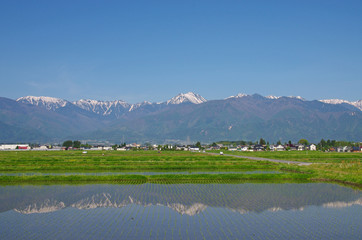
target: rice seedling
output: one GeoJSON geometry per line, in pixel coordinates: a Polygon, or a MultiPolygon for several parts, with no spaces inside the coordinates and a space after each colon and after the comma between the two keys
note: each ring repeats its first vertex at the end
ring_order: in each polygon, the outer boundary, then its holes
{"type": "MultiPolygon", "coordinates": [[[[106,177],[100,176],[96,178],[83,176],[79,177],[44,177],[32,178],[13,176],[0,176],[0,184],[25,183],[59,183],[63,181],[67,183],[96,182],[130,183],[131,179],[137,180],[141,183],[149,182],[162,183],[190,182],[197,183],[216,182],[221,181],[231,183],[239,183],[243,181],[297,181],[332,181],[353,186],[357,188],[362,188],[361,161],[362,153],[331,153],[311,152],[307,155],[300,152],[258,152],[250,153],[230,152],[230,154],[241,154],[278,159],[286,159],[296,161],[322,162],[328,164],[316,164],[309,166],[302,166],[290,165],[222,156],[215,156],[201,153],[177,152],[158,153],[154,151],[122,152],[111,151],[107,152],[97,151],[91,152],[85,156],[81,151],[47,152],[38,152],[29,151],[25,152],[0,152],[0,173],[27,173],[36,171],[45,175],[52,175],[48,172],[70,173],[74,171],[78,174],[83,172],[88,174],[92,172],[96,174],[101,171],[108,171],[111,176],[113,171],[148,171],[152,170],[159,171],[215,171],[246,170],[253,171],[257,170],[282,171],[280,175],[268,173],[259,176],[245,177],[233,177],[231,173],[221,177],[200,176],[202,174],[192,174],[198,176],[192,177],[171,176],[165,173],[163,177],[148,177],[140,178],[135,176],[125,177],[106,177]],[[286,172],[291,174],[283,174],[286,172]]],[[[114,172],[113,176],[119,174],[114,172]]],[[[144,172],[143,176],[148,175],[144,172]]]]}

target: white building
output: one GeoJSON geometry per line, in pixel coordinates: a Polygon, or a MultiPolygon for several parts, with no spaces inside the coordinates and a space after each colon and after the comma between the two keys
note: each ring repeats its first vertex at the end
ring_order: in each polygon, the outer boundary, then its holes
{"type": "Polygon", "coordinates": [[[48,150],[47,146],[43,145],[42,146],[35,148],[31,149],[33,150],[40,151],[44,151],[48,150]]]}
{"type": "Polygon", "coordinates": [[[246,146],[245,146],[241,148],[241,151],[248,151],[250,149],[246,146]]]}
{"type": "Polygon", "coordinates": [[[309,147],[310,151],[316,151],[316,145],[315,144],[311,144],[309,147]]]}
{"type": "Polygon", "coordinates": [[[189,151],[198,151],[201,150],[197,147],[189,147],[189,151]]]}
{"type": "Polygon", "coordinates": [[[279,145],[275,148],[276,150],[277,151],[285,151],[285,147],[283,145],[279,145]]]}
{"type": "Polygon", "coordinates": [[[0,145],[0,150],[15,150],[17,149],[26,150],[30,149],[30,146],[27,144],[2,144],[4,145],[0,145]]]}

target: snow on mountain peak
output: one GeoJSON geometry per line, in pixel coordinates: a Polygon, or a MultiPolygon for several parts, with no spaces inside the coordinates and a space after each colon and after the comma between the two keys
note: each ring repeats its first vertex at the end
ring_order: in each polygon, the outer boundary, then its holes
{"type": "Polygon", "coordinates": [[[225,99],[238,98],[242,98],[249,95],[242,93],[238,93],[237,95],[233,96],[231,96],[225,99]]]}
{"type": "Polygon", "coordinates": [[[24,214],[43,213],[45,213],[54,212],[62,209],[65,208],[65,203],[60,201],[47,199],[44,202],[40,203],[34,203],[24,207],[20,208],[15,208],[14,211],[24,214]]]}
{"type": "Polygon", "coordinates": [[[181,93],[167,101],[166,104],[176,104],[187,103],[187,102],[195,104],[200,104],[206,102],[207,100],[201,96],[192,92],[187,92],[189,93],[181,93]]]}
{"type": "Polygon", "coordinates": [[[323,100],[318,100],[321,102],[329,104],[342,104],[344,103],[349,104],[357,108],[362,111],[362,100],[360,100],[352,102],[346,100],[340,99],[327,99],[323,100]]]}
{"type": "Polygon", "coordinates": [[[16,101],[18,102],[30,104],[38,106],[44,107],[48,110],[54,110],[58,108],[64,107],[67,105],[68,101],[61,99],[52,97],[40,96],[27,96],[19,98],[16,101]]]}
{"type": "Polygon", "coordinates": [[[357,100],[359,101],[351,102],[352,105],[356,107],[362,111],[362,100],[357,100]]]}
{"type": "Polygon", "coordinates": [[[73,104],[85,110],[94,112],[95,113],[105,115],[109,115],[113,112],[114,109],[119,107],[127,109],[130,107],[130,104],[122,100],[108,101],[102,101],[87,99],[83,99],[73,102],[73,104]]]}
{"type": "Polygon", "coordinates": [[[129,104],[126,102],[122,100],[108,101],[102,101],[87,99],[83,99],[79,100],[72,103],[74,104],[82,108],[83,108],[88,105],[89,106],[105,106],[109,107],[114,106],[121,105],[124,107],[129,107],[129,104]]]}
{"type": "Polygon", "coordinates": [[[346,103],[350,104],[350,102],[342,99],[327,99],[323,100],[320,100],[318,101],[330,104],[339,104],[346,103]]]}
{"type": "Polygon", "coordinates": [[[300,96],[287,96],[290,98],[298,99],[304,101],[306,100],[302,97],[300,96]]]}
{"type": "Polygon", "coordinates": [[[266,96],[266,98],[271,99],[279,99],[280,97],[281,96],[277,96],[269,95],[270,96],[266,96]]]}
{"type": "Polygon", "coordinates": [[[148,101],[143,101],[143,102],[130,105],[130,107],[128,111],[130,112],[135,110],[141,107],[148,105],[152,105],[152,103],[148,101]]]}

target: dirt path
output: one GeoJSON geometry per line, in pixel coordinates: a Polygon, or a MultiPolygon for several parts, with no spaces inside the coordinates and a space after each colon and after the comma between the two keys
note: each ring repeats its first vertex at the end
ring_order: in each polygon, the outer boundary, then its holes
{"type": "MultiPolygon", "coordinates": [[[[302,166],[307,166],[312,164],[314,163],[306,162],[290,161],[284,160],[280,160],[265,158],[258,157],[244,156],[238,155],[226,154],[222,154],[225,156],[235,157],[240,158],[244,158],[252,160],[261,161],[267,161],[279,163],[296,164],[302,166]]],[[[214,155],[218,155],[220,154],[214,153],[208,153],[214,155]]]]}

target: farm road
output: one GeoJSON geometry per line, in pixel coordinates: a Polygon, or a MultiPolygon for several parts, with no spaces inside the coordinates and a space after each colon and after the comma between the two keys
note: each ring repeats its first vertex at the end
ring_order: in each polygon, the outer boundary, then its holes
{"type": "MultiPolygon", "coordinates": [[[[302,166],[307,166],[312,164],[314,163],[306,162],[300,162],[294,161],[280,160],[265,158],[258,157],[244,156],[238,155],[226,154],[222,154],[225,156],[235,157],[240,158],[244,158],[252,160],[261,161],[267,161],[279,163],[296,164],[302,166]]],[[[213,153],[209,153],[214,155],[218,155],[220,154],[213,153]]]]}

